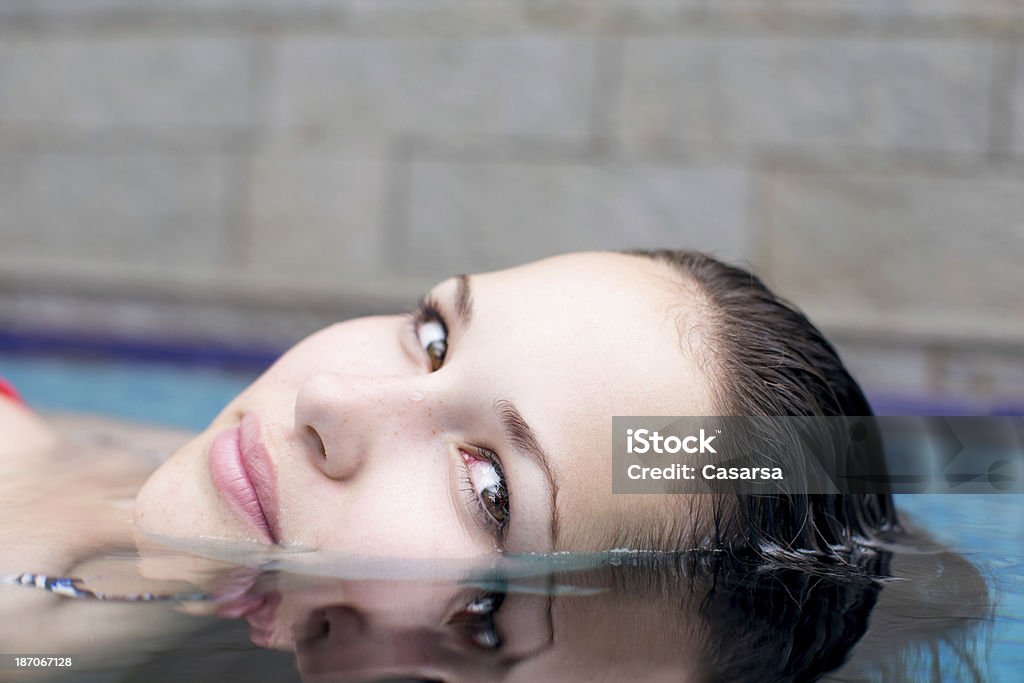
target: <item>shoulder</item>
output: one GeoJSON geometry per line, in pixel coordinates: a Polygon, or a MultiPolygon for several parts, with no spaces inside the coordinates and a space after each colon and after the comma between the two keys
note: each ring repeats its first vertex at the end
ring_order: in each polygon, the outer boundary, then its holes
{"type": "Polygon", "coordinates": [[[57,432],[52,428],[37,414],[19,403],[0,397],[0,463],[16,456],[37,455],[41,457],[52,450],[59,440],[57,432]]]}

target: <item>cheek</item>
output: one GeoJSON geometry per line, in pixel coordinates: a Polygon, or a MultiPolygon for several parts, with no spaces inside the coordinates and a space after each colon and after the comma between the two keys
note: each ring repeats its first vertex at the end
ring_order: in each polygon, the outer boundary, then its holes
{"type": "Polygon", "coordinates": [[[309,336],[285,353],[267,373],[270,379],[278,379],[284,377],[301,379],[317,373],[330,372],[365,375],[388,374],[394,373],[399,364],[408,364],[401,342],[403,320],[401,316],[382,316],[370,318],[363,318],[333,325],[309,336]]]}
{"type": "Polygon", "coordinates": [[[207,473],[203,437],[198,437],[186,445],[161,465],[146,481],[136,498],[134,510],[135,525],[142,531],[173,536],[192,536],[203,534],[228,537],[235,528],[235,522],[218,507],[216,497],[207,473]]]}
{"type": "Polygon", "coordinates": [[[323,551],[336,551],[358,555],[420,558],[427,557],[464,557],[480,555],[481,547],[470,538],[454,505],[461,505],[461,499],[451,497],[448,471],[438,466],[403,466],[401,462],[379,464],[355,482],[329,482],[326,486],[318,485],[308,498],[309,502],[301,514],[299,536],[309,536],[311,545],[323,551]]]}

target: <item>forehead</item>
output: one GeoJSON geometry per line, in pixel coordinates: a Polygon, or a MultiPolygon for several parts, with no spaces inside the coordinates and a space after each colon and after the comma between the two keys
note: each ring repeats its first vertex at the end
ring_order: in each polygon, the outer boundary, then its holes
{"type": "Polygon", "coordinates": [[[600,416],[615,408],[630,409],[636,415],[640,409],[690,411],[699,407],[704,382],[697,359],[701,349],[694,347],[703,322],[699,297],[692,283],[667,265],[645,258],[613,253],[583,253],[550,258],[513,269],[473,276],[474,327],[482,337],[473,341],[502,347],[504,354],[521,362],[515,373],[524,388],[537,389],[557,383],[561,390],[522,395],[522,400],[548,396],[555,403],[571,395],[578,410],[600,416]]]}
{"type": "Polygon", "coordinates": [[[558,257],[503,271],[473,276],[474,319],[467,344],[482,363],[492,366],[484,374],[517,404],[550,455],[558,478],[564,549],[586,549],[636,519],[647,517],[645,507],[664,508],[651,496],[612,495],[611,426],[614,415],[699,415],[711,413],[708,385],[698,362],[700,351],[690,341],[700,338],[701,306],[692,283],[668,266],[645,258],[611,253],[587,253],[558,257]]]}

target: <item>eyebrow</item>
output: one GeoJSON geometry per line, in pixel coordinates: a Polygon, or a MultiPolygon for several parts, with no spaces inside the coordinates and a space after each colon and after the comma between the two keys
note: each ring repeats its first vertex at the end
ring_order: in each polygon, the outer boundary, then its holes
{"type": "MultiPolygon", "coordinates": [[[[549,531],[553,549],[557,547],[560,522],[560,517],[557,505],[558,483],[551,465],[552,460],[541,446],[535,433],[512,401],[507,399],[498,399],[494,401],[493,408],[505,434],[506,441],[526,455],[542,472],[546,481],[549,494],[551,515],[549,525],[549,531]]],[[[473,318],[473,300],[470,276],[465,274],[456,276],[455,308],[464,333],[469,327],[473,318]]]]}
{"type": "Polygon", "coordinates": [[[497,399],[494,403],[494,408],[504,431],[507,440],[516,448],[523,452],[543,473],[549,489],[551,515],[549,528],[552,541],[552,551],[557,545],[559,526],[559,514],[557,503],[558,484],[550,464],[550,458],[540,446],[534,432],[513,403],[506,399],[497,399]]]}
{"type": "Polygon", "coordinates": [[[472,296],[472,292],[469,280],[469,275],[462,274],[457,276],[457,285],[455,301],[456,312],[464,329],[469,327],[472,321],[473,303],[472,296]]]}

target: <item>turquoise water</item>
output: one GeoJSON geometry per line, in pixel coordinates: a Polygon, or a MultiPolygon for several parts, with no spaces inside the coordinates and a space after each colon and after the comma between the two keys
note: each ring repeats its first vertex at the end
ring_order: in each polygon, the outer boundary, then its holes
{"type": "Polygon", "coordinates": [[[1020,681],[1024,675],[1024,496],[1015,494],[1001,495],[968,494],[962,495],[897,495],[897,504],[903,512],[945,544],[967,557],[981,572],[986,579],[995,599],[995,613],[985,681],[1020,681]]]}
{"type": "Polygon", "coordinates": [[[54,357],[38,357],[23,355],[0,355],[0,376],[10,381],[29,404],[42,411],[64,411],[92,413],[197,431],[203,428],[217,412],[258,375],[258,371],[232,371],[200,366],[179,366],[163,363],[115,363],[54,357]]]}
{"type": "MultiPolygon", "coordinates": [[[[0,357],[0,375],[12,381],[28,402],[39,409],[97,413],[188,429],[200,429],[240,390],[259,373],[144,363],[115,363],[12,355],[0,357]]],[[[1024,495],[902,495],[897,498],[899,507],[942,542],[968,558],[985,576],[994,598],[994,615],[986,646],[976,662],[983,681],[1019,681],[1024,668],[1024,495]]]]}

